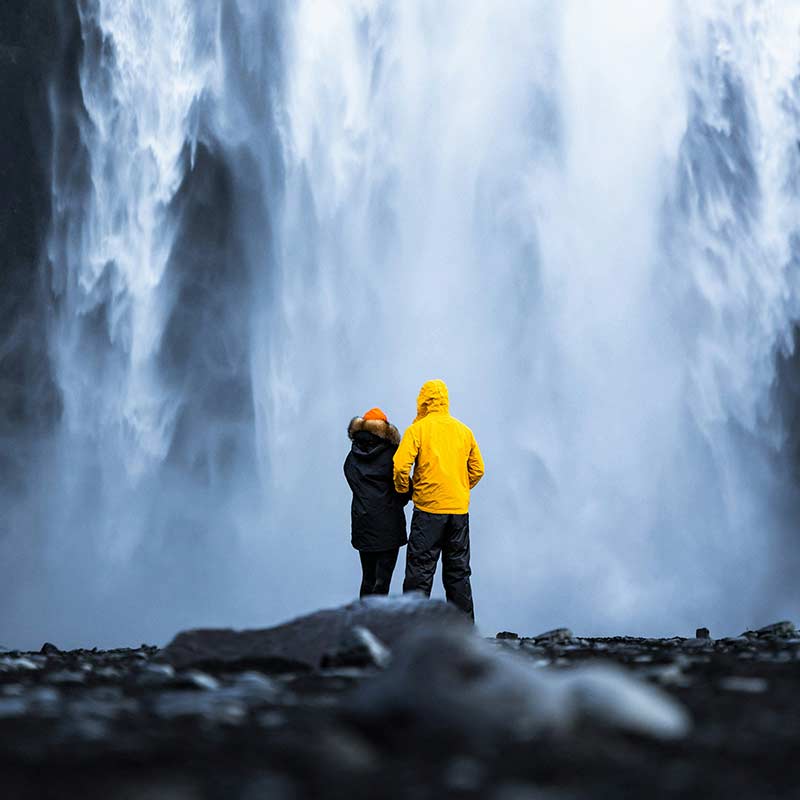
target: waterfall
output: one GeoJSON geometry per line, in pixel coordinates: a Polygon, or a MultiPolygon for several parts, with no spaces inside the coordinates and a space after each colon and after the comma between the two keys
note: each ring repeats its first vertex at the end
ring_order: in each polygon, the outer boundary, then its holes
{"type": "Polygon", "coordinates": [[[798,563],[794,327],[800,317],[798,179],[800,163],[800,10],[790,3],[736,0],[457,2],[190,0],[80,0],[79,104],[53,85],[53,216],[46,254],[52,296],[48,340],[63,411],[42,474],[34,536],[19,556],[32,578],[14,589],[21,620],[4,620],[0,636],[45,638],[54,627],[77,644],[166,638],[178,625],[258,625],[353,596],[358,563],[349,547],[349,495],[341,474],[348,418],[378,404],[401,429],[412,421],[417,389],[426,378],[442,377],[450,387],[453,413],[475,430],[488,466],[471,506],[474,589],[479,626],[531,630],[564,624],[588,633],[684,634],[700,623],[726,634],[800,611],[790,575],[798,563]]]}

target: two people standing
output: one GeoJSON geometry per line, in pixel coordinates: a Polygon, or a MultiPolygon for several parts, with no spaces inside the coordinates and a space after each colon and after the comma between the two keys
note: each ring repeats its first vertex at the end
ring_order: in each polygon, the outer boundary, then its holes
{"type": "Polygon", "coordinates": [[[450,415],[447,386],[440,380],[431,380],[422,385],[417,401],[417,416],[402,438],[379,409],[373,409],[362,417],[353,418],[347,430],[353,444],[343,467],[352,492],[352,544],[360,553],[363,573],[361,595],[387,594],[400,547],[409,542],[403,591],[420,591],[429,597],[437,564],[441,554],[443,567],[443,582],[447,600],[475,619],[470,580],[469,509],[470,491],[484,475],[484,465],[475,437],[468,427],[450,415]],[[406,538],[404,507],[410,498],[414,504],[410,537],[406,538]]]}

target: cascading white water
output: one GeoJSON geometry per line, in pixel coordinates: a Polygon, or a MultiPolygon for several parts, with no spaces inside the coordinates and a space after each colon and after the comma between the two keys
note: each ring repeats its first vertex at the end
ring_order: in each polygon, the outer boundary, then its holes
{"type": "MultiPolygon", "coordinates": [[[[155,363],[173,300],[165,286],[165,274],[178,230],[168,210],[184,178],[182,153],[192,139],[190,111],[213,78],[214,62],[201,49],[190,3],[178,1],[147,7],[138,2],[82,4],[82,26],[88,33],[97,25],[104,38],[87,35],[80,77],[86,116],[82,134],[89,156],[90,187],[77,213],[79,230],[74,232],[66,251],[68,261],[55,267],[64,276],[67,298],[55,336],[56,360],[65,403],[65,426],[71,431],[96,435],[105,447],[122,456],[126,472],[132,480],[165,459],[173,436],[178,401],[160,379],[155,363]],[[106,317],[102,323],[109,340],[90,359],[83,336],[88,318],[100,309],[106,317]]],[[[56,191],[56,200],[75,202],[76,198],[61,198],[56,191]]]]}
{"type": "MultiPolygon", "coordinates": [[[[474,425],[488,455],[488,476],[475,495],[473,540],[476,594],[484,599],[492,624],[529,627],[532,612],[545,624],[562,620],[591,629],[688,627],[699,617],[719,626],[754,623],[757,614],[792,610],[790,590],[778,599],[769,585],[787,525],[773,501],[784,478],[777,458],[785,434],[771,408],[777,351],[789,352],[798,296],[791,249],[797,226],[797,11],[782,5],[583,3],[565,4],[427,4],[303,5],[293,19],[294,38],[288,51],[286,107],[290,122],[288,195],[310,197],[317,250],[310,275],[285,258],[288,280],[276,340],[283,353],[312,352],[317,358],[289,363],[278,384],[360,399],[411,417],[414,386],[437,374],[451,382],[455,411],[474,425]]],[[[316,412],[322,431],[349,410],[330,396],[316,412]]],[[[285,236],[290,244],[308,234],[308,213],[293,212],[285,236]]],[[[285,403],[282,429],[299,408],[285,403]]],[[[288,448],[279,459],[303,470],[288,448]]]]}
{"type": "MultiPolygon", "coordinates": [[[[50,584],[77,573],[84,584],[62,613],[37,607],[36,635],[61,625],[76,639],[124,642],[136,637],[164,637],[181,624],[265,624],[293,612],[347,600],[356,587],[356,560],[348,544],[348,493],[341,475],[348,417],[379,403],[402,428],[413,418],[416,389],[431,376],[449,382],[453,412],[473,427],[484,451],[488,475],[473,496],[473,571],[479,625],[531,630],[563,623],[586,632],[684,632],[700,622],[725,633],[800,610],[781,564],[796,558],[787,420],[778,405],[777,363],[792,354],[794,322],[800,317],[797,259],[800,12],[792,4],[760,2],[405,2],[195,3],[81,2],[84,182],[56,171],[51,259],[58,300],[50,341],[64,405],[53,505],[42,539],[50,584]],[[80,617],[103,601],[109,621],[80,617]]],[[[68,111],[54,98],[55,124],[68,111]]]]}

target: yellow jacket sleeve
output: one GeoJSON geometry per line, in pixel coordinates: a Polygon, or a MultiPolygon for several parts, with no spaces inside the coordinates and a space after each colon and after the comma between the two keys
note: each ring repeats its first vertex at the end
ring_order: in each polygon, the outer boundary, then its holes
{"type": "Polygon", "coordinates": [[[468,458],[467,467],[470,489],[474,488],[484,475],[484,464],[481,453],[474,435],[472,437],[470,452],[468,458]]]}
{"type": "Polygon", "coordinates": [[[401,494],[406,494],[409,490],[409,477],[410,471],[416,459],[419,449],[419,443],[413,430],[413,426],[410,426],[405,432],[398,448],[393,457],[393,475],[395,490],[401,494]]]}

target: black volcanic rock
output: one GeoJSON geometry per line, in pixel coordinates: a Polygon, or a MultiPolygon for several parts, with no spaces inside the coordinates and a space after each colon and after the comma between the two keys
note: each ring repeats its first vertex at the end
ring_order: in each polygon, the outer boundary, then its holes
{"type": "Polygon", "coordinates": [[[391,653],[378,638],[367,629],[361,626],[356,626],[345,633],[342,641],[337,649],[324,655],[321,662],[323,668],[351,667],[368,668],[372,667],[385,668],[391,662],[391,653]]]}
{"type": "MultiPolygon", "coordinates": [[[[377,797],[510,798],[547,797],[592,800],[598,797],[697,800],[728,800],[732,797],[796,800],[800,733],[800,638],[770,634],[706,640],[702,648],[685,638],[575,637],[564,641],[488,640],[454,630],[456,617],[416,628],[416,621],[432,609],[426,603],[406,605],[405,634],[391,641],[391,664],[381,670],[365,651],[356,626],[347,629],[328,658],[333,669],[302,670],[269,677],[263,669],[242,670],[240,662],[184,669],[168,666],[156,647],[0,654],[0,798],[56,797],[104,800],[109,797],[278,798],[322,797],[373,800],[377,797]],[[691,714],[692,728],[679,738],[658,738],[636,723],[650,687],[659,687],[691,714]],[[609,662],[625,669],[609,673],[609,662]]],[[[325,620],[369,616],[371,637],[392,636],[382,612],[392,617],[401,611],[393,600],[375,609],[372,602],[326,612],[325,620]]],[[[309,636],[309,616],[267,633],[298,627],[292,636],[309,636]]]]}
{"type": "Polygon", "coordinates": [[[319,669],[325,658],[350,649],[354,629],[362,627],[390,649],[395,642],[410,631],[428,626],[445,627],[471,625],[466,617],[452,606],[441,601],[405,596],[391,599],[376,597],[357,601],[345,607],[320,611],[273,628],[237,631],[230,629],[198,629],[179,633],[161,653],[161,657],[175,668],[222,666],[236,668],[257,667],[270,673],[319,669]]]}
{"type": "Polygon", "coordinates": [[[541,633],[531,638],[532,641],[538,644],[553,643],[562,643],[570,641],[573,637],[572,632],[566,628],[558,628],[541,633]]]}
{"type": "Polygon", "coordinates": [[[755,636],[764,637],[793,638],[797,636],[797,631],[794,624],[789,621],[781,621],[760,628],[755,631],[755,636]]]}
{"type": "Polygon", "coordinates": [[[413,631],[397,644],[396,653],[387,671],[362,684],[350,700],[353,713],[369,730],[404,739],[404,729],[395,731],[394,721],[403,720],[414,727],[422,738],[459,751],[473,748],[487,753],[512,741],[555,732],[562,734],[573,733],[586,723],[660,739],[680,739],[692,729],[685,707],[667,694],[634,676],[634,672],[607,665],[593,664],[566,671],[531,669],[529,658],[520,651],[498,650],[463,628],[459,629],[413,631]]]}

